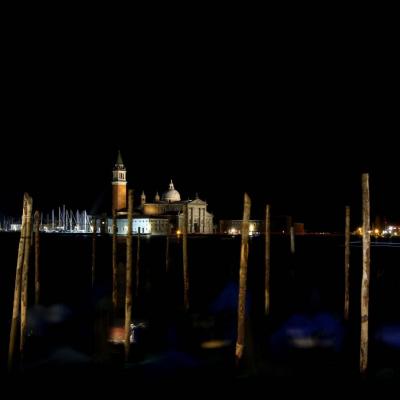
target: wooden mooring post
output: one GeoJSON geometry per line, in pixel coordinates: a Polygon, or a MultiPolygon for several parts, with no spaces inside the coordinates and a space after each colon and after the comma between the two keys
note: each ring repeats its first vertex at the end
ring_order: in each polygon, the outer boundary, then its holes
{"type": "Polygon", "coordinates": [[[95,276],[96,262],[96,246],[97,226],[97,219],[98,218],[94,217],[93,225],[92,242],[92,260],[91,277],[92,287],[94,287],[95,276]]]}
{"type": "Polygon", "coordinates": [[[116,212],[115,208],[112,212],[112,296],[113,312],[114,316],[116,315],[118,303],[118,292],[117,269],[117,231],[116,212]]]}
{"type": "Polygon", "coordinates": [[[291,254],[295,254],[295,235],[294,228],[292,225],[290,228],[290,248],[291,254]]]}
{"type": "Polygon", "coordinates": [[[268,315],[270,311],[270,256],[271,234],[271,226],[270,205],[266,205],[265,231],[265,314],[268,315]]]}
{"type": "Polygon", "coordinates": [[[124,340],[125,350],[125,361],[128,361],[129,357],[130,343],[130,327],[132,320],[132,226],[133,204],[133,191],[131,188],[128,192],[128,222],[127,237],[126,246],[127,250],[126,261],[126,282],[125,305],[125,328],[124,332],[125,336],[124,340]]]}
{"type": "Polygon", "coordinates": [[[12,370],[14,358],[14,354],[16,338],[17,334],[18,320],[20,313],[21,287],[22,272],[22,268],[24,257],[24,253],[26,234],[27,212],[29,194],[24,193],[23,202],[23,210],[22,217],[21,230],[18,251],[15,283],[13,305],[13,311],[11,323],[10,335],[9,342],[8,363],[8,367],[9,371],[12,370]]]}
{"type": "Polygon", "coordinates": [[[250,198],[246,192],[244,195],[244,206],[241,236],[240,270],[239,275],[239,287],[238,310],[238,327],[236,347],[236,351],[235,353],[237,362],[240,361],[243,355],[245,332],[245,315],[247,275],[248,255],[249,225],[251,202],[250,198]]]}
{"type": "Polygon", "coordinates": [[[370,204],[369,181],[369,174],[362,174],[362,199],[363,219],[362,236],[363,234],[362,243],[362,253],[363,267],[362,274],[361,297],[361,326],[360,349],[360,371],[362,374],[366,373],[368,362],[368,330],[369,308],[369,296],[370,274],[370,204]]]}
{"type": "Polygon", "coordinates": [[[346,205],[345,214],[345,252],[344,256],[345,280],[344,308],[344,319],[347,320],[349,319],[349,285],[350,263],[350,207],[346,205]]]}
{"type": "Polygon", "coordinates": [[[169,254],[170,240],[169,233],[167,233],[166,238],[166,244],[165,255],[166,273],[169,273],[170,263],[169,254]]]}
{"type": "Polygon", "coordinates": [[[38,210],[36,210],[34,216],[34,230],[35,236],[34,234],[35,248],[35,305],[38,305],[40,301],[40,245],[40,214],[38,210]]]}
{"type": "Polygon", "coordinates": [[[183,257],[183,272],[184,294],[184,307],[186,311],[189,309],[189,278],[188,263],[187,240],[188,215],[188,206],[186,203],[183,209],[184,212],[183,217],[183,222],[182,235],[183,241],[182,239],[183,253],[182,251],[183,257]]]}
{"type": "Polygon", "coordinates": [[[140,273],[140,246],[141,238],[140,227],[138,227],[137,238],[137,243],[136,262],[136,292],[135,290],[136,299],[137,299],[139,295],[139,291],[140,273]]]}
{"type": "Polygon", "coordinates": [[[28,196],[27,205],[26,224],[24,254],[23,268],[22,272],[21,289],[21,318],[20,341],[20,351],[21,361],[23,361],[24,354],[25,344],[27,333],[27,316],[28,294],[28,281],[29,263],[31,242],[32,220],[32,214],[33,202],[32,197],[28,196]]]}

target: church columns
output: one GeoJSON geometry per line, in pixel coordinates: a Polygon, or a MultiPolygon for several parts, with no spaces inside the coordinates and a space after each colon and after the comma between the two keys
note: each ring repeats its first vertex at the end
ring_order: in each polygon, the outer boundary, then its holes
{"type": "Polygon", "coordinates": [[[199,213],[198,228],[198,232],[201,233],[201,208],[199,207],[198,209],[199,213]]]}

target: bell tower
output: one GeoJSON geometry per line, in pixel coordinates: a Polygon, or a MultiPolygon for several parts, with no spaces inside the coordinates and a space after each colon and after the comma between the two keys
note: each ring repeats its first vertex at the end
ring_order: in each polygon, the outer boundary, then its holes
{"type": "Polygon", "coordinates": [[[123,163],[122,157],[120,151],[118,151],[117,161],[113,169],[112,190],[112,210],[120,211],[126,208],[126,198],[127,200],[126,191],[127,186],[126,173],[126,169],[123,163]]]}

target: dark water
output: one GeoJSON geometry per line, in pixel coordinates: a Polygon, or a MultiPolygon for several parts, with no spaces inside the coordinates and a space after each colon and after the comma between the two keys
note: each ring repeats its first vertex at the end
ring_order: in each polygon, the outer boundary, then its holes
{"type": "MultiPolygon", "coordinates": [[[[245,359],[237,369],[234,364],[234,344],[236,336],[237,285],[239,272],[240,237],[190,237],[188,241],[190,284],[190,313],[184,313],[181,244],[177,239],[170,240],[170,273],[165,272],[165,237],[143,238],[141,242],[140,282],[139,294],[133,296],[133,319],[147,322],[146,328],[137,330],[137,344],[132,346],[131,362],[123,368],[121,347],[108,345],[104,349],[105,324],[111,313],[111,237],[97,237],[97,258],[95,287],[91,288],[91,236],[42,235],[41,249],[42,309],[30,309],[30,336],[27,343],[26,372],[48,368],[84,368],[122,371],[141,378],[201,375],[207,377],[272,377],[332,376],[349,378],[358,377],[361,267],[361,246],[353,245],[351,252],[350,323],[342,320],[343,301],[344,261],[343,237],[329,236],[305,236],[296,238],[296,255],[290,255],[288,237],[273,236],[271,248],[271,315],[266,319],[263,312],[264,258],[264,237],[251,238],[249,256],[245,359]],[[201,345],[210,340],[223,340],[218,348],[206,349],[201,345]]],[[[400,313],[397,297],[400,293],[400,247],[372,247],[371,258],[369,377],[377,378],[398,378],[400,367],[400,313]]],[[[1,234],[0,302],[1,342],[0,348],[1,366],[4,371],[6,364],[17,251],[19,236],[12,234],[1,234]]],[[[122,239],[119,245],[120,281],[124,276],[125,244],[122,239]]],[[[33,268],[31,263],[30,288],[30,304],[33,303],[33,268]]],[[[120,299],[123,305],[123,286],[121,282],[120,299]]],[[[134,262],[136,258],[136,241],[134,237],[134,262]]],[[[122,305],[118,317],[123,318],[122,305]]]]}

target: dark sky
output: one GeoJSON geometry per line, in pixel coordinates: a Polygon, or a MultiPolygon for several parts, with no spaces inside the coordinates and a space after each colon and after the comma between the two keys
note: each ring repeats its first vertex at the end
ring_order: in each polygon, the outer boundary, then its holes
{"type": "Polygon", "coordinates": [[[19,213],[23,191],[32,192],[36,205],[42,208],[56,207],[64,203],[71,207],[97,212],[109,206],[111,170],[119,147],[128,169],[129,186],[140,192],[143,188],[150,198],[166,189],[171,177],[183,198],[193,197],[197,191],[217,218],[241,217],[243,192],[248,190],[253,200],[253,217],[262,218],[264,204],[270,201],[276,214],[291,214],[310,229],[341,230],[344,205],[351,204],[357,220],[361,214],[361,172],[371,173],[372,213],[400,221],[398,189],[399,150],[395,141],[399,131],[398,114],[398,62],[389,39],[355,30],[349,33],[336,26],[324,29],[322,23],[317,29],[287,28],[246,30],[237,25],[156,26],[112,30],[56,24],[49,29],[39,28],[29,32],[10,31],[5,39],[2,79],[2,141],[0,163],[2,184],[0,213],[19,213]]]}

